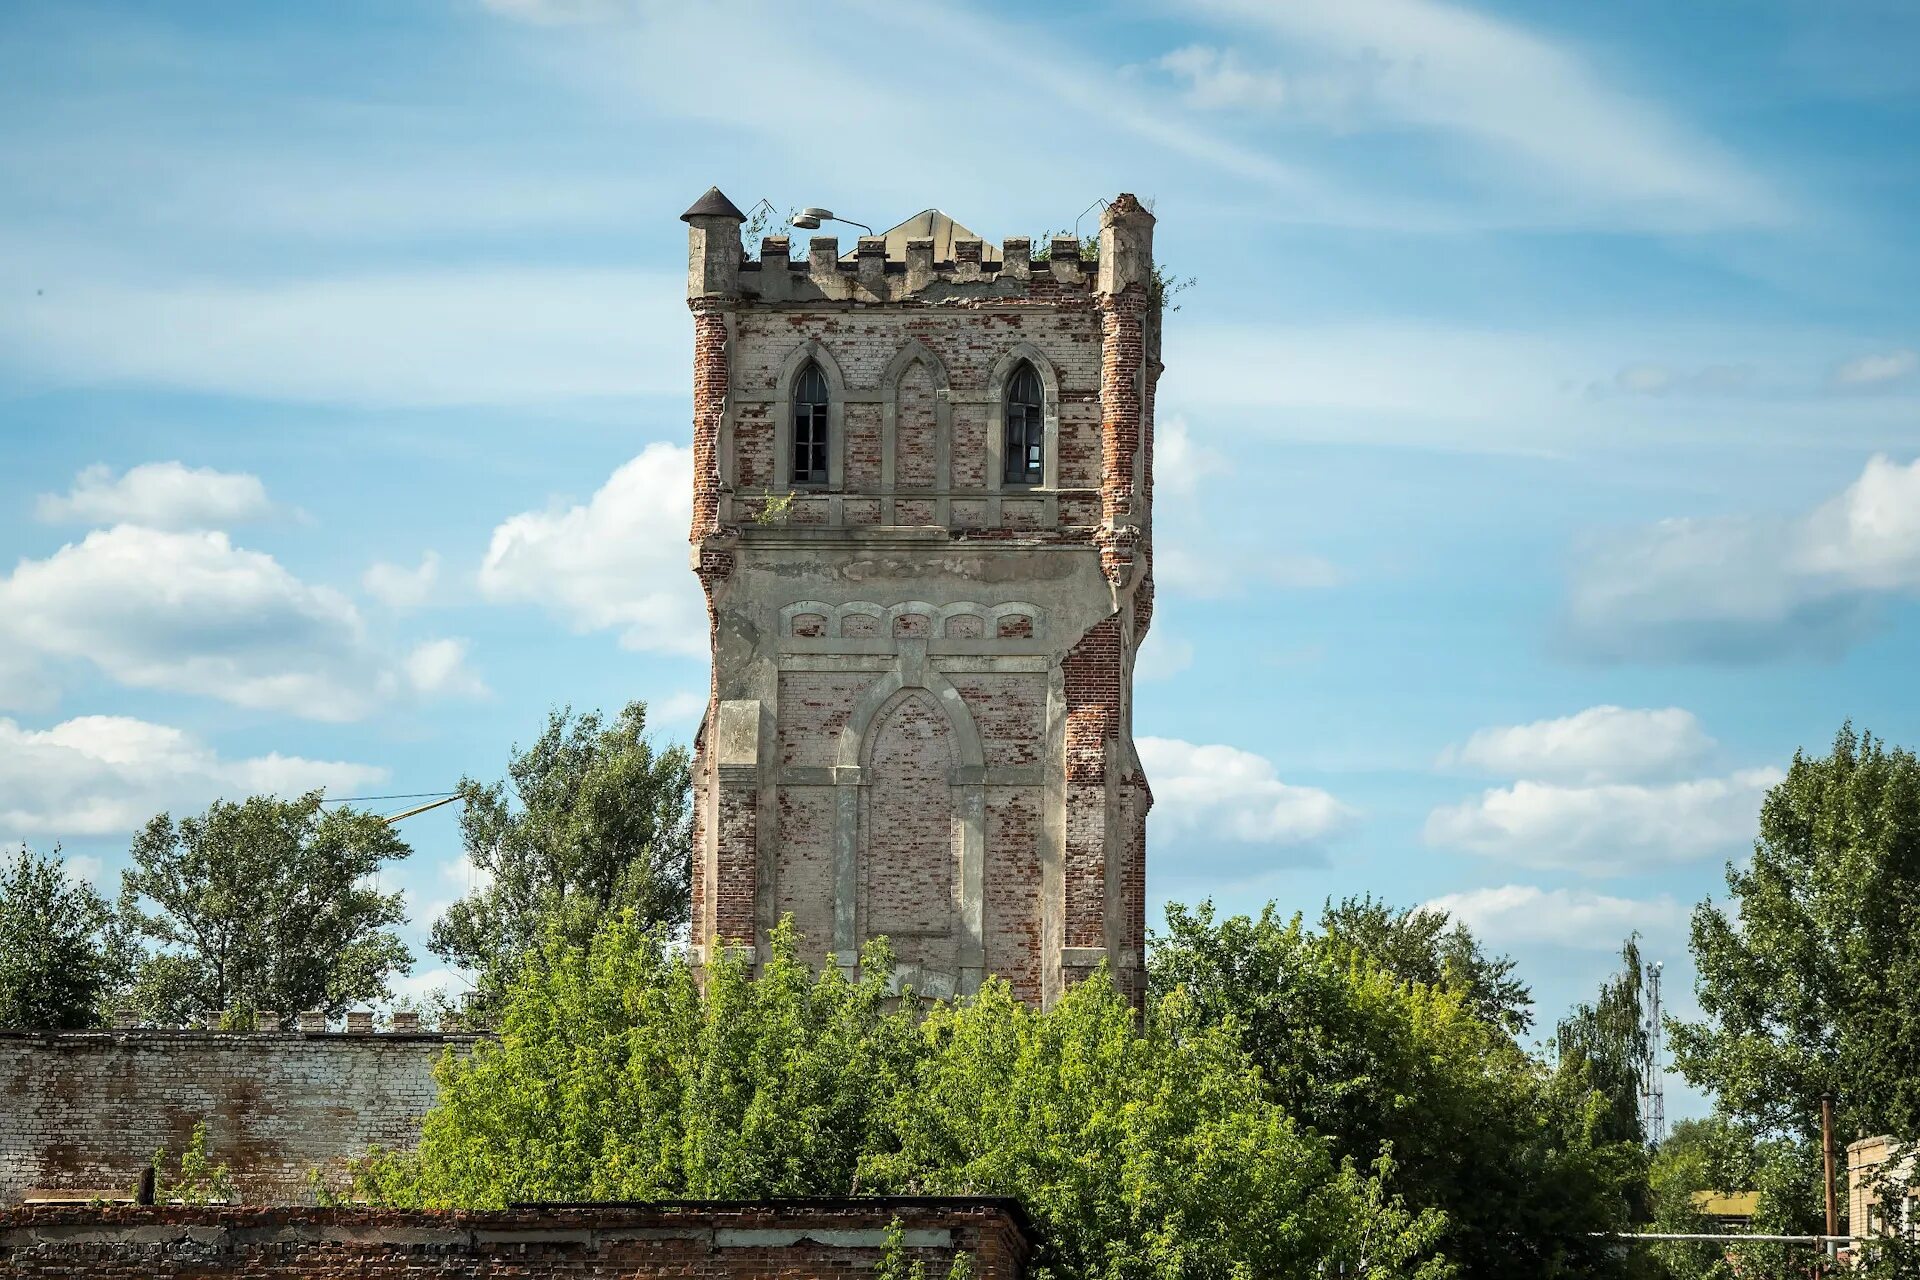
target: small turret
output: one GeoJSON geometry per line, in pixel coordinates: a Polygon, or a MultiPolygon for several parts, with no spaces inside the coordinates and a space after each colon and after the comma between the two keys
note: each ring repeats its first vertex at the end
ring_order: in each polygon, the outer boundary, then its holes
{"type": "Polygon", "coordinates": [[[714,185],[680,217],[689,224],[688,299],[738,296],[741,259],[743,255],[739,233],[746,216],[714,185]]]}
{"type": "Polygon", "coordinates": [[[1122,193],[1103,211],[1097,289],[1099,294],[1118,295],[1137,283],[1143,290],[1150,289],[1153,268],[1152,241],[1155,218],[1132,194],[1122,193]]]}

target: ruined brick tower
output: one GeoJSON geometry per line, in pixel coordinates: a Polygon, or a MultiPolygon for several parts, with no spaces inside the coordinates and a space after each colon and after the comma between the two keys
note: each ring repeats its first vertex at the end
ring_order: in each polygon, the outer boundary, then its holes
{"type": "Polygon", "coordinates": [[[1095,262],[1074,239],[1056,238],[1038,262],[1027,239],[1006,239],[996,262],[979,239],[952,239],[952,260],[935,260],[933,240],[862,237],[848,259],[832,237],[811,239],[806,259],[791,260],[785,237],[764,239],[757,262],[742,252],[740,211],[715,188],[690,208],[688,299],[695,331],[693,562],[709,602],[713,660],[712,696],[697,745],[693,943],[703,956],[716,946],[753,945],[762,958],[769,929],[791,912],[815,960],[854,971],[863,942],[884,933],[899,955],[901,981],[926,994],[966,993],[998,973],[1026,1000],[1046,1002],[1108,960],[1121,989],[1139,998],[1144,927],[1144,829],[1151,796],[1131,741],[1133,657],[1150,621],[1153,404],[1160,344],[1152,278],[1152,215],[1126,193],[1106,207],[1095,262]]]}

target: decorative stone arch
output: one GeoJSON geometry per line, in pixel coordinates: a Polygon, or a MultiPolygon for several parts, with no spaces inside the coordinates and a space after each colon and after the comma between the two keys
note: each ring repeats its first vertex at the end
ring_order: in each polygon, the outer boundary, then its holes
{"type": "Polygon", "coordinates": [[[888,607],[886,611],[886,633],[890,636],[895,634],[895,624],[901,617],[909,615],[921,615],[928,618],[929,636],[933,634],[938,618],[938,608],[927,601],[902,601],[888,607]]]}
{"type": "Polygon", "coordinates": [[[1026,616],[1031,620],[1033,638],[1039,638],[1044,634],[1045,612],[1041,607],[1031,603],[1020,601],[1015,601],[993,606],[989,613],[994,626],[994,632],[997,636],[999,622],[1004,618],[1016,616],[1026,616]]]}
{"type": "Polygon", "coordinates": [[[903,690],[920,689],[930,693],[946,714],[955,735],[957,770],[984,769],[984,753],[977,726],[965,700],[945,676],[925,663],[923,654],[918,661],[903,660],[873,683],[857,698],[838,742],[836,764],[839,768],[860,770],[866,762],[872,726],[882,710],[903,690]]]}
{"type": "Polygon", "coordinates": [[[828,348],[817,339],[808,338],[797,346],[784,361],[777,375],[773,405],[775,420],[775,453],[771,489],[777,493],[789,492],[793,442],[793,388],[799,373],[809,362],[817,364],[829,386],[829,479],[826,489],[837,492],[844,487],[845,428],[844,417],[847,383],[841,368],[828,348]]]}
{"type": "Polygon", "coordinates": [[[816,614],[822,617],[826,633],[830,635],[836,631],[836,610],[834,606],[825,602],[808,600],[794,602],[781,608],[779,616],[780,621],[779,632],[782,636],[793,636],[796,618],[808,614],[816,614]]]}
{"type": "Polygon", "coordinates": [[[1058,371],[1046,355],[1031,343],[1023,341],[1014,345],[994,364],[988,377],[986,395],[988,463],[987,482],[990,491],[1003,492],[1006,398],[1013,375],[1021,364],[1031,364],[1042,382],[1044,406],[1044,438],[1042,490],[1053,491],[1059,488],[1060,389],[1058,371]]]}
{"type": "Polygon", "coordinates": [[[834,879],[834,961],[850,973],[859,961],[856,914],[861,849],[859,834],[860,792],[867,782],[875,729],[903,693],[925,691],[948,718],[954,762],[949,779],[960,830],[960,936],[955,940],[960,969],[959,989],[967,993],[978,989],[984,967],[984,899],[985,761],[979,730],[964,699],[945,676],[927,664],[924,641],[903,641],[899,661],[860,695],[839,738],[834,771],[837,804],[834,879]]]}
{"type": "Polygon", "coordinates": [[[898,412],[901,382],[912,365],[921,364],[927,368],[934,386],[934,488],[940,496],[936,498],[936,522],[945,525],[951,516],[947,493],[951,490],[953,429],[949,377],[943,361],[919,339],[910,339],[897,350],[881,375],[882,435],[881,485],[885,501],[884,523],[896,523],[893,496],[898,485],[898,412]]]}
{"type": "Polygon", "coordinates": [[[980,605],[964,602],[948,604],[939,608],[934,615],[934,629],[937,636],[944,638],[949,634],[949,624],[954,618],[965,617],[979,620],[982,639],[989,636],[991,618],[989,612],[980,605]]]}
{"type": "Polygon", "coordinates": [[[891,631],[887,611],[877,604],[865,602],[850,602],[837,607],[832,614],[832,633],[839,636],[846,636],[846,619],[856,616],[874,619],[873,635],[881,636],[891,631]]]}

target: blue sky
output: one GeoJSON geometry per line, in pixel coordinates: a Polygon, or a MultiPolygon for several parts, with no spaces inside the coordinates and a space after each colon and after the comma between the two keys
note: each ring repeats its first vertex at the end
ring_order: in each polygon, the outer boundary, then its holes
{"type": "MultiPolygon", "coordinates": [[[[1475,5],[1426,0],[926,5],[675,5],[596,0],[297,5],[10,4],[0,15],[0,620],[0,839],[64,845],[77,871],[110,885],[136,822],[241,790],[326,784],[338,795],[435,791],[497,773],[554,702],[609,709],[644,696],[664,737],[689,737],[705,680],[699,600],[683,556],[689,353],[679,212],[712,182],[740,203],[825,204],[878,227],[935,204],[989,237],[1042,234],[1120,189],[1155,201],[1163,261],[1198,280],[1169,319],[1160,407],[1159,608],[1138,693],[1137,728],[1155,783],[1152,896],[1307,909],[1347,892],[1446,903],[1524,964],[1547,1024],[1602,976],[1623,933],[1640,928],[1686,1009],[1685,914],[1751,841],[1755,800],[1797,747],[1822,748],[1845,717],[1903,743],[1920,741],[1914,662],[1920,625],[1920,158],[1920,12],[1889,3],[1475,5]]],[[[449,813],[409,821],[415,856],[393,872],[424,926],[468,882],[449,813]]],[[[423,950],[414,985],[445,980],[423,950]]]]}

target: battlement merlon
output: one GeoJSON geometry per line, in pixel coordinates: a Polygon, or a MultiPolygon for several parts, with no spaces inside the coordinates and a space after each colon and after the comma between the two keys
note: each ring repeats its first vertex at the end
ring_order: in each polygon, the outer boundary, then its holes
{"type": "Polygon", "coordinates": [[[843,258],[837,236],[812,236],[805,258],[793,258],[788,236],[764,236],[757,260],[748,256],[739,238],[746,216],[715,186],[681,217],[689,224],[688,300],[717,299],[766,304],[848,303],[1021,301],[1070,302],[1078,295],[1118,294],[1137,284],[1145,291],[1151,282],[1153,217],[1132,194],[1122,193],[1103,212],[1098,258],[1084,260],[1077,237],[1054,237],[1046,261],[1032,261],[1032,241],[1024,236],[1003,239],[1000,262],[987,261],[981,239],[955,239],[952,259],[935,261],[932,240],[906,240],[903,255],[891,255],[884,237],[859,237],[853,253],[843,258]]]}

